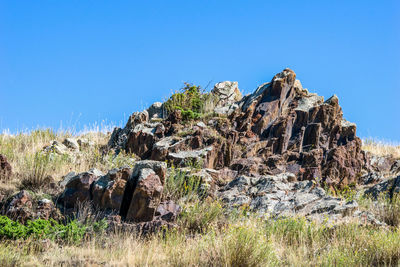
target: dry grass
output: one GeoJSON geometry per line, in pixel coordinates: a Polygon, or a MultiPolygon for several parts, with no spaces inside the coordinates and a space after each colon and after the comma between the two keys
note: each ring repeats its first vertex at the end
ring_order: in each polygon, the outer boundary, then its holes
{"type": "Polygon", "coordinates": [[[111,152],[107,152],[105,148],[111,133],[97,132],[89,132],[82,134],[75,135],[70,132],[66,131],[55,132],[49,129],[40,129],[25,133],[21,133],[14,135],[4,134],[0,134],[0,153],[6,156],[13,169],[13,174],[11,179],[0,181],[0,191],[12,191],[18,188],[39,189],[50,181],[59,182],[63,176],[72,171],[77,173],[89,170],[91,168],[96,168],[104,172],[112,168],[127,165],[132,165],[134,161],[133,156],[122,153],[116,156],[111,152]],[[83,148],[77,153],[69,153],[60,155],[54,153],[48,154],[42,152],[44,147],[50,145],[55,140],[60,142],[69,137],[80,139],[85,139],[91,142],[93,145],[83,148]]]}
{"type": "Polygon", "coordinates": [[[368,138],[370,139],[364,139],[362,149],[365,151],[369,152],[374,155],[381,156],[391,156],[396,159],[400,159],[400,144],[391,142],[379,141],[379,140],[368,138]]]}
{"type": "Polygon", "coordinates": [[[183,231],[170,231],[165,236],[155,235],[145,238],[138,238],[134,235],[118,233],[98,237],[84,242],[77,246],[68,245],[64,246],[48,241],[29,240],[24,242],[18,241],[8,241],[0,243],[0,260],[3,266],[21,265],[30,266],[38,266],[42,265],[53,266],[203,266],[365,266],[378,265],[393,266],[399,264],[400,254],[400,234],[399,229],[389,230],[381,228],[366,227],[351,223],[334,227],[310,223],[300,218],[295,219],[273,220],[266,222],[253,217],[243,217],[234,219],[230,219],[230,223],[221,228],[212,227],[206,233],[188,234],[183,231]]]}

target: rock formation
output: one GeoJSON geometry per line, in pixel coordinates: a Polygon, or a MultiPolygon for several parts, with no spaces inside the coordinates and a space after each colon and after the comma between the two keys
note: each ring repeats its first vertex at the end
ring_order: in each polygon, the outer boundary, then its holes
{"type": "MultiPolygon", "coordinates": [[[[270,83],[266,83],[258,87],[255,92],[242,98],[236,82],[225,82],[216,84],[212,92],[218,99],[214,111],[220,115],[204,123],[186,127],[181,124],[182,118],[179,111],[173,112],[164,120],[157,122],[149,122],[149,111],[137,112],[132,115],[123,129],[115,128],[108,145],[117,151],[122,149],[136,154],[143,159],[163,161],[167,160],[181,166],[193,161],[200,162],[207,168],[219,169],[228,168],[242,175],[277,174],[287,172],[293,173],[298,181],[305,180],[317,180],[333,187],[356,183],[367,161],[365,155],[361,150],[361,141],[356,135],[356,125],[344,119],[338,98],[334,96],[325,101],[319,96],[303,89],[294,72],[288,68],[274,77],[270,83]],[[228,117],[221,117],[221,113],[228,117]]],[[[149,110],[153,114],[157,113],[153,105],[149,110]]]]}

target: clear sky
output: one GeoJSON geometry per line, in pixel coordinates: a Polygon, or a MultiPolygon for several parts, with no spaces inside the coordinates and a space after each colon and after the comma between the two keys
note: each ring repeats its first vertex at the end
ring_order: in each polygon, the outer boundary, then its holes
{"type": "Polygon", "coordinates": [[[358,124],[358,134],[362,137],[376,137],[400,142],[400,1],[297,1],[139,1],[78,1],[0,0],[0,131],[8,129],[12,132],[40,127],[72,127],[80,130],[84,126],[105,121],[123,124],[130,113],[144,108],[156,101],[165,100],[173,90],[181,87],[185,80],[204,86],[226,80],[238,81],[241,90],[249,94],[261,83],[270,81],[274,74],[288,67],[294,70],[304,87],[327,98],[334,94],[338,95],[346,118],[358,124]]]}

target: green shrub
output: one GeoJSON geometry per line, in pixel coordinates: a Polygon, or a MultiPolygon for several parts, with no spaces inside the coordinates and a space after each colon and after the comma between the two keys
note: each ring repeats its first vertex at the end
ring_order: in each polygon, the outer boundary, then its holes
{"type": "Polygon", "coordinates": [[[181,110],[183,120],[187,121],[199,119],[202,115],[212,110],[214,106],[215,98],[211,93],[204,93],[200,86],[193,85],[185,82],[185,86],[181,90],[174,93],[165,103],[165,108],[168,113],[170,113],[176,110],[181,110]]]}
{"type": "Polygon", "coordinates": [[[5,216],[0,216],[0,239],[26,239],[31,237],[41,239],[47,239],[63,241],[70,243],[79,243],[87,235],[102,233],[107,226],[107,223],[103,220],[94,223],[90,225],[81,224],[74,220],[65,225],[59,223],[52,219],[48,220],[39,219],[32,221],[28,221],[25,225],[14,221],[5,216]]]}

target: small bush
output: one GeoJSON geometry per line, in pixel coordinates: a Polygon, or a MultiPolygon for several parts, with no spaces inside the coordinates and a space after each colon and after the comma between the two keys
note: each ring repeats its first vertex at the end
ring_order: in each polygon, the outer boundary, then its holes
{"type": "Polygon", "coordinates": [[[172,199],[176,201],[183,199],[186,201],[190,201],[200,199],[202,199],[207,193],[204,187],[202,187],[203,182],[201,178],[197,176],[189,174],[188,172],[179,170],[173,168],[170,174],[167,178],[164,190],[164,196],[169,199],[172,199]]]}
{"type": "Polygon", "coordinates": [[[209,201],[200,202],[198,201],[193,204],[185,206],[183,211],[179,218],[179,223],[183,229],[186,229],[190,232],[194,232],[205,233],[210,229],[218,224],[222,223],[222,219],[224,218],[224,210],[222,206],[219,202],[207,202],[209,201]]]}
{"type": "Polygon", "coordinates": [[[187,121],[199,119],[202,115],[212,110],[214,106],[215,98],[211,93],[204,93],[200,86],[193,85],[185,82],[185,86],[181,90],[174,93],[165,103],[165,108],[168,113],[170,113],[176,110],[181,110],[183,120],[187,121]]]}

